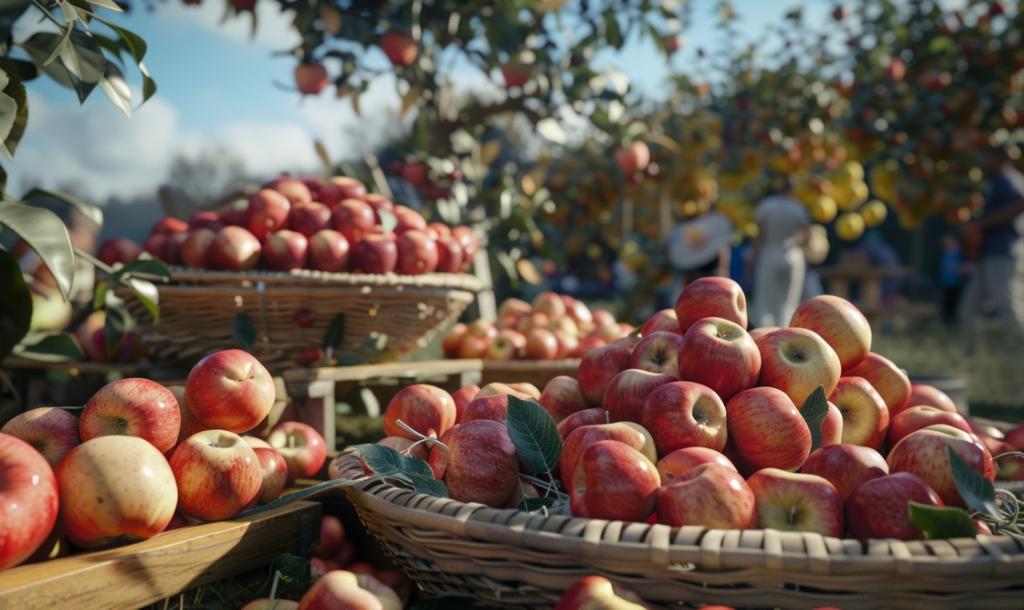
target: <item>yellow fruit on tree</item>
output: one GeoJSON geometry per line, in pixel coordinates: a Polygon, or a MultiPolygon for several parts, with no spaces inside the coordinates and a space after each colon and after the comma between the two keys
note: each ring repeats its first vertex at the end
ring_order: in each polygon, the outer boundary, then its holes
{"type": "Polygon", "coordinates": [[[848,241],[852,241],[857,239],[863,234],[865,226],[864,220],[858,213],[845,213],[837,218],[835,225],[835,229],[838,236],[842,239],[848,241]]]}
{"type": "Polygon", "coordinates": [[[864,221],[864,224],[868,227],[875,227],[880,225],[886,219],[887,213],[886,205],[882,201],[876,200],[872,200],[864,205],[860,210],[860,214],[864,221]]]}
{"type": "Polygon", "coordinates": [[[836,216],[838,209],[836,200],[827,195],[822,195],[817,197],[810,207],[810,212],[811,216],[816,222],[823,223],[831,222],[836,216]]]}

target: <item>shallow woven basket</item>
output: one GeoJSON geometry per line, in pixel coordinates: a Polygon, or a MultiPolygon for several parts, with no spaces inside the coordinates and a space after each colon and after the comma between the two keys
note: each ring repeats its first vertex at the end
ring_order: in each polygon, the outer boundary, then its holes
{"type": "Polygon", "coordinates": [[[472,301],[481,284],[475,276],[467,274],[430,274],[414,276],[331,273],[303,270],[287,272],[220,272],[172,267],[172,282],[159,284],[160,322],[154,327],[141,303],[125,293],[129,309],[140,324],[143,338],[154,358],[160,360],[194,359],[211,351],[238,346],[232,335],[233,320],[238,312],[248,313],[256,327],[257,340],[252,350],[267,366],[278,369],[300,365],[302,347],[320,347],[327,327],[338,314],[345,314],[345,331],[341,354],[358,349],[366,340],[387,334],[386,351],[393,355],[403,355],[425,345],[435,333],[454,322],[472,301]],[[296,312],[304,309],[312,314],[312,325],[300,328],[295,319],[296,312]]]}
{"type": "Polygon", "coordinates": [[[503,510],[415,493],[365,478],[358,456],[351,448],[331,463],[331,477],[357,482],[344,490],[368,530],[381,542],[386,552],[421,588],[436,594],[469,596],[488,604],[510,608],[551,608],[571,584],[586,574],[602,574],[633,589],[647,601],[667,607],[716,603],[738,607],[801,608],[836,606],[842,608],[1024,608],[1024,546],[1007,536],[980,536],[976,539],[910,542],[875,540],[869,542],[771,530],[711,530],[690,526],[679,528],[503,510]]]}

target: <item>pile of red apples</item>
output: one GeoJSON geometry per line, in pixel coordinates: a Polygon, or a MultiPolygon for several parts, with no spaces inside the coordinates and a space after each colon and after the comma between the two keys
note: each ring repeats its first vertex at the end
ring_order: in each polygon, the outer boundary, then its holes
{"type": "Polygon", "coordinates": [[[275,401],[275,385],[268,371],[251,355],[238,349],[212,353],[193,367],[184,386],[167,387],[145,378],[125,378],[106,385],[90,398],[78,417],[66,410],[43,406],[15,416],[0,429],[0,570],[30,559],[39,560],[66,554],[70,545],[82,549],[96,549],[149,538],[161,532],[194,522],[230,519],[246,508],[275,500],[290,481],[316,475],[325,461],[327,449],[319,433],[305,424],[290,421],[277,425],[266,440],[242,434],[257,427],[267,416],[275,401]]]}
{"type": "Polygon", "coordinates": [[[360,181],[347,177],[334,177],[330,179],[281,177],[265,185],[248,200],[220,212],[199,211],[187,221],[169,216],[159,220],[141,246],[123,237],[104,242],[97,256],[108,265],[132,262],[144,251],[167,264],[214,270],[243,271],[259,268],[280,271],[308,269],[330,272],[415,275],[437,272],[456,273],[467,269],[480,245],[470,226],[451,227],[439,222],[428,222],[419,212],[368,191],[360,181]],[[382,217],[393,218],[394,222],[382,222],[382,217]]]}
{"type": "MultiPolygon", "coordinates": [[[[1024,424],[1007,435],[959,415],[951,398],[934,387],[911,383],[905,373],[889,360],[871,351],[871,325],[850,302],[833,296],[814,297],[799,306],[788,327],[747,330],[746,299],[738,284],[726,278],[705,278],[687,285],[673,309],[658,312],[643,325],[640,335],[617,339],[583,355],[576,377],[554,377],[542,391],[526,383],[464,388],[452,394],[431,386],[410,386],[394,397],[385,414],[386,445],[426,460],[453,498],[498,507],[516,507],[524,490],[529,496],[539,491],[529,482],[521,484],[520,461],[506,428],[509,395],[538,401],[555,421],[564,445],[557,471],[574,516],[728,529],[763,528],[817,533],[834,537],[918,539],[923,535],[909,520],[908,503],[965,507],[953,480],[947,449],[952,448],[971,468],[992,481],[998,472],[992,456],[1024,447],[1024,424]],[[827,395],[827,413],[820,428],[820,447],[812,451],[812,432],[800,409],[820,385],[827,395]],[[440,439],[441,443],[416,442],[423,437],[440,439]]],[[[1024,461],[1010,454],[997,462],[1001,479],[1024,479],[1024,461]]],[[[988,532],[979,520],[978,532],[988,532]]]]}
{"type": "Polygon", "coordinates": [[[453,326],[443,338],[443,351],[448,358],[471,358],[498,361],[505,361],[517,359],[546,360],[580,357],[590,350],[621,338],[635,330],[629,324],[617,322],[611,312],[604,310],[591,311],[585,303],[570,296],[549,292],[542,292],[533,299],[532,303],[513,298],[508,299],[499,307],[497,324],[480,320],[468,324],[460,323],[453,326]]]}

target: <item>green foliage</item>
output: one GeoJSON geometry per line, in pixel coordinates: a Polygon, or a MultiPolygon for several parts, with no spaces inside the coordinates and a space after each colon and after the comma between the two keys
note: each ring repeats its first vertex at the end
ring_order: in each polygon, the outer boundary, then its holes
{"type": "Polygon", "coordinates": [[[553,418],[541,405],[534,401],[524,400],[512,395],[508,395],[508,418],[506,424],[511,439],[515,445],[520,459],[530,472],[538,475],[551,472],[556,468],[562,449],[562,442],[553,418]]]}
{"type": "Polygon", "coordinates": [[[800,410],[802,416],[807,424],[810,431],[812,440],[811,451],[813,451],[821,446],[822,442],[822,428],[824,420],[828,413],[828,401],[823,386],[819,385],[808,397],[805,401],[800,410]]]}
{"type": "Polygon", "coordinates": [[[374,474],[382,477],[393,483],[408,487],[417,492],[440,497],[448,497],[447,489],[444,483],[434,478],[433,472],[424,460],[404,455],[389,447],[376,444],[363,444],[356,447],[367,466],[374,474]]]}
{"type": "Polygon", "coordinates": [[[969,514],[961,508],[932,506],[909,501],[908,508],[910,520],[928,539],[942,539],[972,537],[976,536],[976,529],[969,514]]]}
{"type": "Polygon", "coordinates": [[[7,251],[0,249],[0,294],[4,295],[0,300],[0,360],[8,354],[22,339],[29,330],[31,320],[32,304],[31,296],[17,261],[7,251]]]}
{"type": "Polygon", "coordinates": [[[1001,520],[1001,515],[996,505],[996,492],[993,483],[975,470],[951,447],[947,447],[947,453],[952,472],[953,480],[958,492],[966,505],[972,511],[995,520],[1001,520]]]}

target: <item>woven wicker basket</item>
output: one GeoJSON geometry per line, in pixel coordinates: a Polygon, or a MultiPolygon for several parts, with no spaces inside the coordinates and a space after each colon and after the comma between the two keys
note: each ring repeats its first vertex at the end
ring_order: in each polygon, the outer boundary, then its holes
{"type": "Polygon", "coordinates": [[[472,301],[481,284],[475,276],[466,274],[432,274],[413,276],[330,273],[302,270],[287,272],[221,272],[173,268],[171,283],[158,284],[161,315],[160,324],[153,326],[141,303],[122,291],[134,318],[140,322],[143,338],[154,358],[160,360],[193,359],[212,351],[238,345],[232,335],[233,321],[237,313],[246,312],[255,324],[258,337],[252,351],[269,367],[276,369],[299,365],[301,347],[320,346],[327,327],[338,314],[345,314],[345,331],[342,352],[355,349],[369,339],[382,334],[388,337],[386,348],[391,355],[403,355],[425,345],[435,333],[453,322],[472,301]],[[305,309],[312,315],[312,325],[300,328],[295,319],[296,312],[305,309]]]}
{"type": "Polygon", "coordinates": [[[331,464],[331,477],[358,482],[344,490],[366,527],[398,565],[424,589],[435,594],[470,596],[485,603],[510,608],[550,608],[574,581],[586,574],[601,574],[629,586],[648,601],[668,607],[716,602],[737,607],[806,608],[833,606],[844,608],[1024,608],[1024,546],[1008,536],[981,536],[976,539],[910,542],[875,540],[869,542],[771,530],[729,531],[605,521],[498,509],[410,492],[378,481],[365,480],[357,453],[349,449],[331,464]]]}

